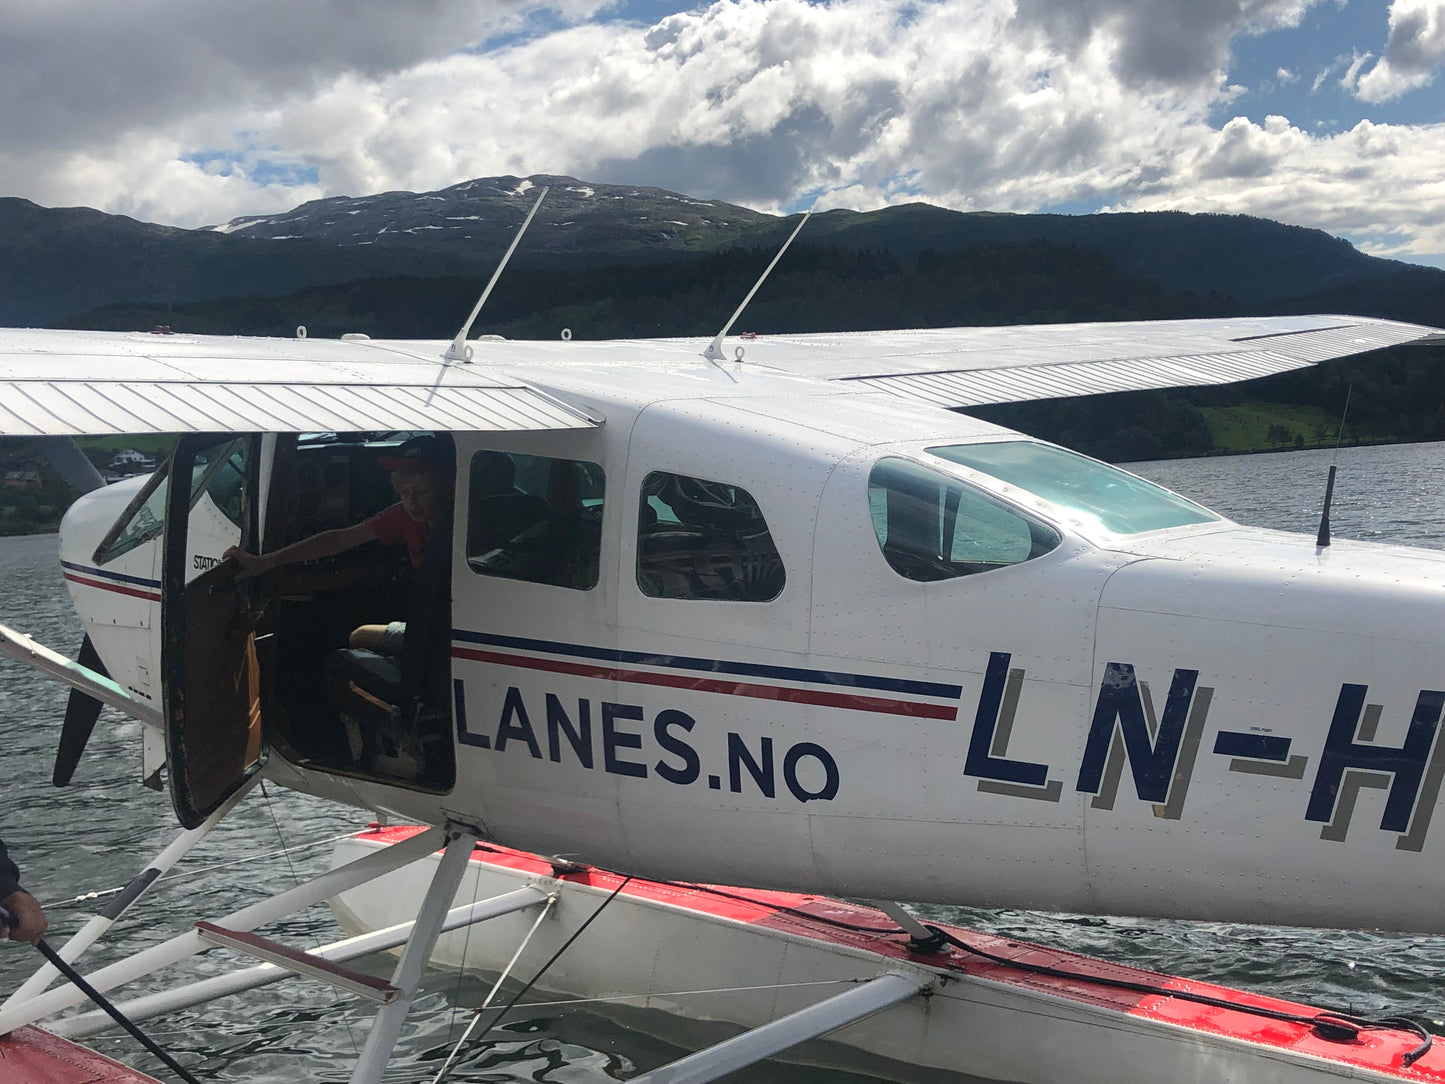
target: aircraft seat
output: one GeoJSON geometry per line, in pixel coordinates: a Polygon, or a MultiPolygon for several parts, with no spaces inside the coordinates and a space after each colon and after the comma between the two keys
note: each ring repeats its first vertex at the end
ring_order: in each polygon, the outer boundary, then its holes
{"type": "Polygon", "coordinates": [[[467,554],[469,558],[480,558],[514,540],[549,519],[550,509],[548,502],[539,496],[516,492],[479,497],[473,501],[468,520],[467,554]]]}
{"type": "Polygon", "coordinates": [[[451,523],[449,518],[435,524],[412,587],[399,656],[355,648],[334,650],[327,660],[324,681],[328,697],[344,718],[353,720],[359,733],[361,769],[407,781],[446,788],[452,784],[450,757],[439,755],[450,738],[449,698],[451,622],[451,523]]]}

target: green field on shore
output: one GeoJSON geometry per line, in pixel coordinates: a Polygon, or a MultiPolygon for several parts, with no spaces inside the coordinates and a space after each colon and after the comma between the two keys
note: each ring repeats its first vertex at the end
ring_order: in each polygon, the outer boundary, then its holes
{"type": "MultiPolygon", "coordinates": [[[[1206,422],[1216,453],[1239,453],[1273,451],[1296,447],[1334,446],[1340,435],[1340,418],[1314,406],[1260,401],[1248,401],[1237,405],[1199,408],[1206,422]]],[[[1353,426],[1347,423],[1343,435],[1343,444],[1387,442],[1398,437],[1386,431],[1353,426]]]]}

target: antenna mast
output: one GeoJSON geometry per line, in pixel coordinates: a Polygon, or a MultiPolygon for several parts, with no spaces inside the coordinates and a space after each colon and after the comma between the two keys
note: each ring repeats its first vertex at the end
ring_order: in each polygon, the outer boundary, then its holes
{"type": "MultiPolygon", "coordinates": [[[[1330,514],[1336,475],[1337,462],[1332,461],[1328,471],[1327,485],[1320,525],[1318,530],[1316,544],[1319,549],[1327,547],[1331,544],[1330,514]]],[[[1334,459],[1337,461],[1340,444],[1342,440],[1344,426],[1353,387],[1352,382],[1348,388],[1335,448],[1334,459]]]]}
{"type": "Polygon", "coordinates": [[[482,308],[520,241],[549,191],[550,186],[544,186],[483,292],[464,324],[451,343],[443,356],[446,362],[467,362],[471,361],[472,351],[466,342],[474,321],[482,308]]]}
{"type": "Polygon", "coordinates": [[[725,359],[721,348],[723,339],[791,244],[811,215],[811,210],[804,214],[802,219],[768,266],[722,329],[714,338],[702,356],[712,363],[725,359]]]}

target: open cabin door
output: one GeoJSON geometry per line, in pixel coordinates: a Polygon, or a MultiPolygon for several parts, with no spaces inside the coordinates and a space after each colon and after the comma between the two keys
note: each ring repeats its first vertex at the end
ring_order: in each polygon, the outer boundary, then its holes
{"type": "Polygon", "coordinates": [[[171,793],[178,819],[187,827],[196,827],[261,768],[266,751],[261,722],[261,678],[255,638],[263,579],[236,580],[233,566],[218,559],[230,544],[255,549],[258,435],[193,434],[180,437],[173,453],[165,519],[162,573],[162,687],[171,793]]]}

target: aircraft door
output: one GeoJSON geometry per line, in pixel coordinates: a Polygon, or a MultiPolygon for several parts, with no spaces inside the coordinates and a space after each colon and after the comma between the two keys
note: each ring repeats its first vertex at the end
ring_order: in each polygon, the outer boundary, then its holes
{"type": "Polygon", "coordinates": [[[256,515],[254,501],[258,436],[201,434],[181,436],[173,454],[166,506],[162,567],[162,690],[171,793],[178,819],[187,827],[197,826],[260,769],[266,752],[261,723],[261,678],[256,645],[264,579],[236,580],[232,568],[219,562],[219,554],[232,543],[254,547],[256,515]],[[216,553],[200,555],[202,548],[216,553]]]}

